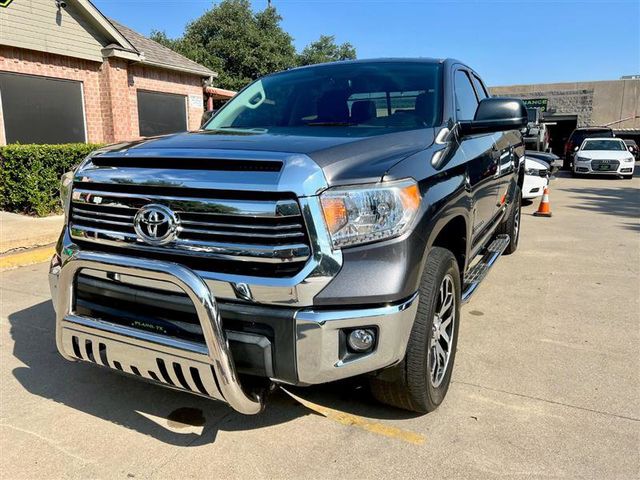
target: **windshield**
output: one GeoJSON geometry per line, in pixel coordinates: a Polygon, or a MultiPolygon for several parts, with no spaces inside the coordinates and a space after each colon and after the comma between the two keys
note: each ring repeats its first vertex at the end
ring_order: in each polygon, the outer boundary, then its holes
{"type": "Polygon", "coordinates": [[[580,131],[576,131],[571,135],[571,140],[575,146],[580,145],[586,138],[591,137],[613,137],[613,134],[611,130],[605,129],[601,130],[597,130],[593,129],[593,130],[580,131]]]}
{"type": "Polygon", "coordinates": [[[290,134],[292,129],[312,129],[331,127],[348,135],[354,129],[368,130],[368,134],[387,133],[391,130],[415,129],[435,126],[439,122],[441,107],[441,64],[416,62],[365,62],[359,63],[337,63],[288,71],[265,77],[251,84],[228,103],[204,126],[205,130],[225,129],[248,130],[270,130],[286,129],[290,134]]]}
{"type": "Polygon", "coordinates": [[[584,144],[582,150],[599,150],[620,151],[624,151],[627,149],[625,144],[619,140],[587,140],[584,144]]]}

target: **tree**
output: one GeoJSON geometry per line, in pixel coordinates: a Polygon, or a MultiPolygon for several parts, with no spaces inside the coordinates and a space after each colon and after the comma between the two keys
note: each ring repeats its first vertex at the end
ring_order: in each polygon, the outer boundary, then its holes
{"type": "Polygon", "coordinates": [[[272,72],[296,66],[297,60],[292,37],[280,27],[281,18],[275,8],[271,6],[260,12],[253,13],[249,0],[223,0],[187,26],[184,35],[177,39],[168,38],[164,32],[153,31],[151,38],[220,74],[215,83],[222,88],[238,90],[257,78],[272,72]]]}
{"type": "Polygon", "coordinates": [[[298,61],[299,65],[307,65],[341,60],[356,59],[356,50],[350,43],[346,42],[340,45],[336,45],[334,36],[321,35],[318,40],[307,45],[298,56],[298,61]]]}

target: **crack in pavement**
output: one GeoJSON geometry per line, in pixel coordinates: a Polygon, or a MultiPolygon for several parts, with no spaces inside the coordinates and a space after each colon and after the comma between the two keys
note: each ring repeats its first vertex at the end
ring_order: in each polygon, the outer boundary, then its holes
{"type": "Polygon", "coordinates": [[[485,390],[496,392],[543,402],[566,407],[589,412],[603,415],[636,422],[640,422],[640,418],[631,417],[603,411],[588,408],[538,397],[504,390],[480,385],[468,382],[452,380],[451,384],[454,383],[471,386],[485,390]]]}
{"type": "Polygon", "coordinates": [[[91,464],[95,463],[84,458],[74,454],[56,444],[54,440],[48,438],[36,432],[19,427],[9,424],[5,423],[1,423],[0,427],[5,427],[27,434],[35,437],[43,441],[49,445],[56,450],[68,456],[76,459],[86,464],[91,464]]]}

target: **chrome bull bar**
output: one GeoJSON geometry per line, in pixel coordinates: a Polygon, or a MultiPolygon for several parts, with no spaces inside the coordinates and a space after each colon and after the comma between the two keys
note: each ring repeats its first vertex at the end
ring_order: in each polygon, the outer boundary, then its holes
{"type": "Polygon", "coordinates": [[[57,297],[56,340],[58,350],[67,360],[84,360],[178,388],[226,402],[235,410],[244,414],[257,414],[263,409],[263,399],[258,395],[249,395],[242,390],[222,325],[216,300],[203,280],[189,268],[173,263],[102,253],[85,251],[76,253],[66,260],[60,271],[57,297]],[[75,314],[74,309],[76,275],[82,268],[151,279],[172,283],[182,289],[190,298],[195,308],[203,333],[205,345],[173,338],[75,314]]]}

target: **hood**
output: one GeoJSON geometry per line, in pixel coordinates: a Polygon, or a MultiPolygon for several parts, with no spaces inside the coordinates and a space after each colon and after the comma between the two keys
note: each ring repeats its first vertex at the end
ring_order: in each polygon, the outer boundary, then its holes
{"type": "Polygon", "coordinates": [[[527,169],[540,170],[548,170],[550,169],[550,165],[548,163],[541,160],[532,158],[530,157],[526,157],[525,160],[525,168],[527,169]]]}
{"type": "Polygon", "coordinates": [[[379,134],[380,129],[357,128],[307,127],[309,128],[283,129],[264,131],[240,131],[218,130],[190,132],[113,145],[100,150],[98,155],[162,156],[165,149],[170,156],[170,152],[181,151],[182,156],[188,157],[188,150],[211,151],[217,156],[232,152],[236,158],[242,151],[261,152],[272,154],[304,154],[311,158],[322,170],[329,186],[378,181],[395,164],[412,154],[429,147],[434,142],[434,129],[422,129],[379,134]]]}
{"type": "Polygon", "coordinates": [[[622,160],[633,156],[628,150],[621,151],[607,150],[581,150],[577,152],[577,156],[590,159],[605,160],[622,160]]]}

